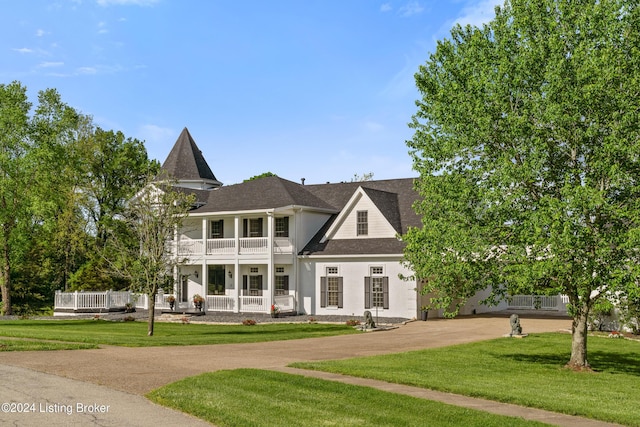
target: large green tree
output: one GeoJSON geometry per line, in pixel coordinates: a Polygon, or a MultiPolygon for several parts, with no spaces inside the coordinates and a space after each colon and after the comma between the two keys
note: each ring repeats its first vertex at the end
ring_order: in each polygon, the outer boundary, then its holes
{"type": "MultiPolygon", "coordinates": [[[[28,261],[33,252],[34,238],[42,236],[44,232],[53,230],[59,206],[65,203],[66,171],[69,160],[67,148],[76,138],[80,115],[73,109],[62,102],[58,93],[51,88],[38,93],[38,104],[32,115],[25,87],[17,81],[6,85],[0,84],[0,287],[2,295],[2,314],[12,314],[12,281],[18,268],[28,261]]],[[[26,295],[32,293],[27,285],[26,295]]]]}
{"type": "Polygon", "coordinates": [[[450,38],[439,41],[436,50],[415,76],[422,97],[411,125],[416,131],[409,145],[419,177],[416,186],[422,197],[415,210],[423,216],[423,226],[407,232],[406,261],[424,285],[423,293],[433,293],[432,305],[456,312],[458,305],[481,289],[492,287],[489,303],[513,294],[567,294],[573,322],[571,356],[567,366],[587,369],[587,317],[595,302],[616,292],[626,293],[636,287],[637,248],[640,220],[640,11],[636,0],[511,0],[496,9],[496,17],[482,28],[454,26],[450,38]]]}
{"type": "Polygon", "coordinates": [[[84,133],[78,143],[77,148],[80,158],[84,160],[78,169],[81,178],[77,186],[78,192],[77,207],[82,209],[86,217],[89,235],[86,236],[85,243],[89,251],[85,261],[71,276],[69,282],[70,288],[76,290],[97,290],[120,289],[128,286],[128,281],[112,274],[105,258],[111,257],[105,244],[109,235],[128,232],[115,219],[123,215],[128,201],[143,187],[148,176],[156,174],[161,166],[157,161],[149,159],[143,143],[137,139],[125,137],[121,131],[105,130],[91,126],[90,130],[84,133]]]}

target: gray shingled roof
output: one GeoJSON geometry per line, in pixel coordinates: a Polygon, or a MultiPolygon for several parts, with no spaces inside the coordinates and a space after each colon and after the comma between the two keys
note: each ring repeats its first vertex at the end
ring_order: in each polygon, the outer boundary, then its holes
{"type": "Polygon", "coordinates": [[[217,181],[217,180],[186,127],[185,127],[179,136],[171,151],[162,166],[162,169],[167,172],[169,176],[177,180],[210,180],[217,181]]]}
{"type": "Polygon", "coordinates": [[[206,205],[192,212],[195,213],[222,212],[233,211],[242,211],[262,209],[271,209],[295,205],[303,207],[310,207],[335,212],[337,211],[333,206],[307,190],[306,186],[274,176],[269,176],[233,185],[221,187],[210,191],[206,205]]]}
{"type": "MultiPolygon", "coordinates": [[[[317,196],[329,202],[337,209],[342,210],[359,186],[361,187],[400,235],[406,232],[410,226],[421,227],[420,217],[416,214],[412,207],[414,202],[419,199],[419,195],[413,188],[414,178],[402,179],[333,184],[310,185],[305,187],[317,196]]],[[[334,215],[311,240],[299,254],[304,255],[348,255],[397,254],[402,253],[405,243],[395,238],[330,239],[322,243],[319,242],[338,216],[334,215]]]]}

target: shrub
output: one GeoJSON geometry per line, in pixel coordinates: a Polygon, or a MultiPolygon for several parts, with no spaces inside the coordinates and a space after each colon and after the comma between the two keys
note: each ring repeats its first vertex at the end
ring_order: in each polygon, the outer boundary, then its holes
{"type": "Polygon", "coordinates": [[[127,316],[123,318],[123,321],[128,322],[136,321],[134,320],[136,319],[132,316],[127,316]]]}
{"type": "Polygon", "coordinates": [[[346,325],[349,326],[356,326],[360,325],[360,321],[355,319],[350,319],[346,321],[346,325]]]}
{"type": "Polygon", "coordinates": [[[252,319],[244,319],[242,322],[243,325],[247,326],[251,326],[256,325],[256,321],[252,319]]]}

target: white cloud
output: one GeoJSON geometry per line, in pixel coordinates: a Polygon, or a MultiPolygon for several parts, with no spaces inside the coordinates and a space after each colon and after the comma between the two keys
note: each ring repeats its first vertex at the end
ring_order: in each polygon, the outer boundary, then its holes
{"type": "Polygon", "coordinates": [[[94,67],[80,67],[76,69],[77,74],[86,75],[92,75],[97,74],[98,70],[94,67]]]}
{"type": "Polygon", "coordinates": [[[392,10],[392,7],[390,3],[385,3],[380,6],[380,12],[388,12],[392,10]]]}
{"type": "Polygon", "coordinates": [[[140,6],[152,6],[160,0],[97,0],[97,4],[104,7],[114,5],[121,5],[125,6],[129,5],[140,6]]]}
{"type": "Polygon", "coordinates": [[[105,34],[109,32],[107,28],[106,29],[107,24],[104,22],[99,22],[98,25],[98,34],[105,34]]]}
{"type": "Polygon", "coordinates": [[[28,48],[15,48],[11,50],[13,50],[17,52],[25,54],[31,53],[35,52],[32,49],[28,48]]]}
{"type": "Polygon", "coordinates": [[[422,13],[424,11],[424,7],[417,1],[411,1],[403,6],[399,9],[399,13],[403,16],[406,17],[422,13]]]}
{"type": "Polygon", "coordinates": [[[42,29],[38,29],[36,32],[36,37],[41,37],[45,35],[47,33],[42,29]]]}
{"type": "Polygon", "coordinates": [[[39,68],[44,68],[59,67],[64,65],[64,62],[43,62],[39,64],[36,66],[39,68]]]}
{"type": "Polygon", "coordinates": [[[453,25],[458,24],[464,27],[464,26],[468,25],[480,27],[491,20],[495,17],[495,6],[504,4],[504,0],[481,0],[477,1],[471,1],[462,9],[461,14],[454,22],[453,25]]]}

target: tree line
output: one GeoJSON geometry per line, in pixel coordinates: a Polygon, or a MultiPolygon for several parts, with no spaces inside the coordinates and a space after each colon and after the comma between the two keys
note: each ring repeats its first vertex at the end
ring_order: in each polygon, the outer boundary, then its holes
{"type": "Polygon", "coordinates": [[[126,137],[122,132],[102,129],[94,124],[91,118],[64,103],[59,93],[54,89],[39,91],[35,105],[28,99],[26,87],[18,81],[0,85],[0,266],[1,314],[32,315],[46,312],[51,309],[55,291],[123,289],[132,286],[132,275],[119,274],[114,262],[125,262],[110,252],[115,250],[110,241],[127,242],[135,247],[135,237],[125,221],[127,204],[161,168],[157,161],[149,159],[142,140],[126,137]]]}

